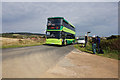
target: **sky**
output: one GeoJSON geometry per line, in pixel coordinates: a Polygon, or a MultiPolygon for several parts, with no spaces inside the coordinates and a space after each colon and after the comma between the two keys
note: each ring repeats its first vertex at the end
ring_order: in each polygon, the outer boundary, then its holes
{"type": "Polygon", "coordinates": [[[41,33],[45,33],[46,30],[47,18],[53,16],[58,16],[63,17],[68,21],[72,23],[76,28],[76,36],[86,35],[84,34],[89,31],[91,32],[90,35],[97,35],[102,37],[103,36],[108,36],[118,34],[118,3],[116,2],[2,2],[2,32],[26,32],[41,33]]]}
{"type": "Polygon", "coordinates": [[[120,0],[0,0],[3,2],[119,2],[120,0]]]}

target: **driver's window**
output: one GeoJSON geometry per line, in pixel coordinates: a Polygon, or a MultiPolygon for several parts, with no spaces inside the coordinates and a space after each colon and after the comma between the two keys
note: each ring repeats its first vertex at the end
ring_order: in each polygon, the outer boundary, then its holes
{"type": "Polygon", "coordinates": [[[50,35],[50,32],[45,33],[48,35],[50,35]]]}

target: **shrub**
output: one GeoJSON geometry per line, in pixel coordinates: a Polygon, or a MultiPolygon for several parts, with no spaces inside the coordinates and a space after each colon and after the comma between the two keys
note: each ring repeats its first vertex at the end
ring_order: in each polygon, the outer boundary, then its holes
{"type": "Polygon", "coordinates": [[[120,45],[119,47],[120,43],[120,38],[116,38],[116,39],[103,40],[101,40],[101,48],[103,49],[107,49],[111,51],[116,50],[120,51],[120,45]]]}

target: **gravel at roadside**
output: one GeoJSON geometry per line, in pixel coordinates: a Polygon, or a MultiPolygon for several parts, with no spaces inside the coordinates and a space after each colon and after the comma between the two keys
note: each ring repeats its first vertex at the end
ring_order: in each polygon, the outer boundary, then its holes
{"type": "Polygon", "coordinates": [[[43,78],[118,78],[118,60],[108,58],[91,54],[77,50],[78,49],[74,49],[74,50],[70,52],[66,57],[65,55],[65,58],[61,60],[57,65],[56,63],[56,66],[50,69],[40,77],[43,78]]]}

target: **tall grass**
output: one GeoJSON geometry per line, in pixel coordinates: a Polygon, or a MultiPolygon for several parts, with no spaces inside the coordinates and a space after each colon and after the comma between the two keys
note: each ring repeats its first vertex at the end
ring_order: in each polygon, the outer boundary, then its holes
{"type": "Polygon", "coordinates": [[[43,38],[37,40],[27,39],[22,39],[8,38],[2,38],[2,44],[1,48],[11,48],[20,47],[31,46],[40,45],[44,43],[45,41],[45,39],[43,38]]]}
{"type": "Polygon", "coordinates": [[[75,44],[74,47],[79,49],[80,50],[85,52],[92,53],[92,45],[88,42],[86,47],[82,47],[82,44],[75,44]]]}

